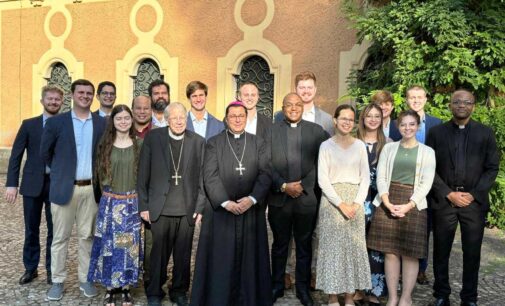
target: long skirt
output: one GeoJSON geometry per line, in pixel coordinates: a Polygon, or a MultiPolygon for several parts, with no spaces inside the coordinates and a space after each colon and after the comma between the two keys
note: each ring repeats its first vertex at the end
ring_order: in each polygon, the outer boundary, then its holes
{"type": "Polygon", "coordinates": [[[136,286],[142,274],[143,250],[143,236],[141,224],[141,219],[139,215],[137,195],[134,191],[123,193],[117,193],[106,190],[102,194],[96,219],[96,224],[93,244],[91,254],[88,276],[88,281],[100,283],[106,287],[113,288],[118,288],[129,285],[136,286]]]}
{"type": "MultiPolygon", "coordinates": [[[[353,220],[345,218],[338,208],[334,207],[323,195],[321,201],[318,224],[319,232],[319,244],[317,265],[316,288],[322,290],[327,294],[337,294],[346,292],[351,293],[356,290],[371,289],[370,272],[365,236],[365,217],[363,205],[360,205],[353,220]]],[[[360,186],[346,183],[333,184],[334,189],[344,202],[349,203],[353,202],[360,186]]]]}
{"type": "MultiPolygon", "coordinates": [[[[420,211],[416,208],[411,209],[404,217],[400,218],[392,216],[388,209],[384,205],[380,205],[375,211],[370,228],[368,239],[368,248],[386,253],[415,258],[427,258],[427,215],[426,210],[420,211]]],[[[393,182],[390,184],[389,195],[390,202],[394,204],[407,204],[413,193],[413,186],[393,182]]]]}

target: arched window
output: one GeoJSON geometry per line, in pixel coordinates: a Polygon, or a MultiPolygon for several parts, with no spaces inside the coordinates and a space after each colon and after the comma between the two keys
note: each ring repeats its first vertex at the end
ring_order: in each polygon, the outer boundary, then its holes
{"type": "Polygon", "coordinates": [[[160,73],[160,69],[158,65],[154,60],[150,59],[144,59],[140,64],[137,71],[137,75],[132,77],[134,81],[133,92],[133,97],[136,97],[140,95],[148,95],[148,87],[151,82],[158,79],[164,79],[164,76],[160,73]]]}
{"type": "Polygon", "coordinates": [[[60,113],[66,112],[71,109],[71,85],[72,81],[67,69],[65,65],[60,62],[58,62],[52,65],[51,70],[50,77],[46,79],[48,85],[56,85],[63,89],[65,94],[63,104],[60,110],[60,113]]]}
{"type": "Polygon", "coordinates": [[[237,91],[240,85],[246,82],[251,82],[256,84],[259,90],[259,100],[257,106],[258,112],[270,118],[273,118],[274,75],[270,73],[270,69],[268,63],[260,56],[255,55],[245,58],[239,71],[241,73],[234,75],[237,87],[237,91]]]}

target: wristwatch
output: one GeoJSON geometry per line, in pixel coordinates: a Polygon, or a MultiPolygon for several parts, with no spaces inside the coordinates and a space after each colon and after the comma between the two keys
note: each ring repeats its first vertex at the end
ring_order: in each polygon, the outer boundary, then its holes
{"type": "Polygon", "coordinates": [[[284,193],[287,185],[287,183],[283,183],[281,186],[280,191],[284,193]]]}

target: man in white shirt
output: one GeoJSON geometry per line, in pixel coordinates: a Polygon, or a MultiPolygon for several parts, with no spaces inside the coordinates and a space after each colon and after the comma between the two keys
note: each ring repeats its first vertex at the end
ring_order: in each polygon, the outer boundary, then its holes
{"type": "Polygon", "coordinates": [[[256,106],[258,102],[259,98],[259,91],[257,85],[251,82],[246,82],[240,85],[238,96],[238,99],[244,104],[247,109],[247,121],[245,131],[251,134],[256,135],[268,141],[270,133],[270,129],[272,125],[272,120],[264,115],[258,113],[256,106]]]}
{"type": "Polygon", "coordinates": [[[113,107],[116,100],[116,88],[115,84],[109,81],[104,81],[98,84],[97,90],[96,97],[100,104],[99,109],[95,113],[102,117],[109,117],[113,107]]]}

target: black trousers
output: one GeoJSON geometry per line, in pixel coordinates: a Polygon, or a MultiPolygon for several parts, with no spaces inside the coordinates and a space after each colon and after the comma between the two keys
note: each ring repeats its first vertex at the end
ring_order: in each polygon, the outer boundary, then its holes
{"type": "Polygon", "coordinates": [[[433,210],[434,251],[433,258],[433,265],[435,281],[433,286],[434,290],[434,296],[437,298],[448,298],[451,292],[449,281],[449,259],[458,223],[460,224],[463,255],[463,284],[460,296],[462,302],[477,302],[478,275],[480,266],[481,247],[483,238],[485,222],[485,212],[481,210],[480,205],[475,202],[464,208],[455,208],[450,206],[437,210],[433,210]]]}
{"type": "Polygon", "coordinates": [[[26,270],[33,271],[37,269],[40,259],[40,227],[42,211],[44,209],[47,226],[46,251],[46,257],[45,262],[47,271],[51,271],[51,247],[53,236],[53,228],[51,210],[51,204],[49,200],[49,187],[50,183],[49,176],[46,174],[42,193],[37,197],[33,197],[23,196],[23,204],[25,228],[25,237],[23,251],[23,262],[26,270]]]}
{"type": "Polygon", "coordinates": [[[184,296],[189,289],[190,281],[190,266],[194,226],[190,226],[186,216],[175,217],[165,216],[161,215],[156,222],[151,223],[151,229],[153,242],[150,259],[150,281],[146,290],[147,297],[156,297],[163,298],[165,294],[162,289],[163,284],[167,281],[167,266],[173,250],[173,264],[172,287],[169,288],[171,297],[184,296]]]}
{"type": "Polygon", "coordinates": [[[273,235],[273,240],[271,252],[272,272],[272,289],[284,289],[284,277],[288,253],[288,248],[290,240],[293,235],[295,241],[296,253],[296,264],[295,268],[296,290],[308,290],[310,286],[311,272],[312,248],[312,235],[315,225],[315,220],[317,216],[317,205],[309,206],[303,206],[296,199],[286,203],[281,207],[269,206],[268,218],[273,235]]]}

